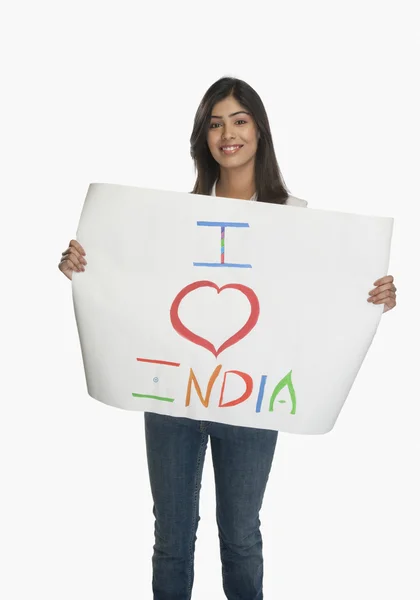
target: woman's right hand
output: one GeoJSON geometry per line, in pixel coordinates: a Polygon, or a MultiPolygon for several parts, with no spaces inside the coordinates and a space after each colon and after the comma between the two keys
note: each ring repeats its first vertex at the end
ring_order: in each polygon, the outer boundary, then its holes
{"type": "Polygon", "coordinates": [[[73,271],[79,272],[81,271],[85,271],[84,265],[88,264],[84,257],[86,254],[82,246],[75,240],[71,240],[68,248],[62,253],[62,257],[58,267],[67,278],[71,280],[73,271]]]}

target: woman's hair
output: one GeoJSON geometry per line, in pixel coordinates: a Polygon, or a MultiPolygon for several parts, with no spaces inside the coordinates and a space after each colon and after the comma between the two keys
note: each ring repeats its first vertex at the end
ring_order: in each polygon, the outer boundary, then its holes
{"type": "Polygon", "coordinates": [[[213,186],[219,177],[220,167],[210,152],[207,142],[208,130],[210,126],[212,110],[215,104],[227,97],[232,96],[252,115],[260,136],[255,161],[255,179],[257,200],[271,203],[284,204],[289,195],[289,191],[285,184],[276,157],[268,117],[261,99],[257,93],[250,85],[243,81],[232,77],[224,77],[215,82],[207,91],[202,99],[195,116],[193,129],[190,139],[190,152],[194,162],[197,177],[192,193],[206,195],[210,195],[213,186]]]}

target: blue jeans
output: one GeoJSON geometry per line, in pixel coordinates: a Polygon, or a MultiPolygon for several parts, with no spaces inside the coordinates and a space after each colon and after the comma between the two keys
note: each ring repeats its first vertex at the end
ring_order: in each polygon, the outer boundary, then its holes
{"type": "Polygon", "coordinates": [[[219,536],[222,567],[223,589],[228,600],[263,600],[263,557],[259,515],[276,445],[278,432],[168,416],[145,412],[145,434],[148,464],[155,520],[155,541],[153,557],[153,600],[191,600],[194,575],[194,554],[197,528],[199,520],[199,495],[207,443],[210,436],[216,488],[216,513],[219,536]]]}

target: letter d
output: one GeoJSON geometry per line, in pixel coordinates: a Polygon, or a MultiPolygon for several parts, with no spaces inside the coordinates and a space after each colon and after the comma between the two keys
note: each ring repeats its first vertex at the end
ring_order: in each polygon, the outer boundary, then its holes
{"type": "Polygon", "coordinates": [[[246,373],[238,371],[233,370],[225,372],[221,392],[219,403],[219,407],[229,407],[237,405],[249,398],[253,390],[253,381],[250,375],[246,373]],[[228,373],[231,373],[237,375],[242,378],[245,383],[246,387],[245,391],[242,396],[223,405],[223,400],[226,381],[226,377],[228,373]]]}

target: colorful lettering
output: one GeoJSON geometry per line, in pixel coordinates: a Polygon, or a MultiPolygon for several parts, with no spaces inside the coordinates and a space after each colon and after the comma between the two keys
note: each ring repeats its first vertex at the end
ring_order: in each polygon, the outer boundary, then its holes
{"type": "Polygon", "coordinates": [[[221,231],[221,259],[219,263],[213,263],[193,262],[193,266],[204,267],[217,267],[240,268],[252,268],[252,265],[248,264],[234,263],[225,263],[225,234],[226,228],[230,227],[237,228],[249,228],[249,223],[229,222],[220,222],[202,221],[198,221],[196,226],[216,227],[220,227],[221,231]]]}
{"type": "MultiPolygon", "coordinates": [[[[174,299],[170,308],[170,318],[173,328],[180,336],[212,353],[216,359],[225,350],[245,338],[258,323],[260,312],[260,304],[257,296],[251,288],[239,283],[230,283],[220,287],[212,281],[204,280],[194,282],[184,287],[174,299]],[[189,293],[204,287],[209,287],[216,290],[219,295],[224,289],[234,289],[244,294],[249,302],[251,309],[250,315],[244,326],[217,348],[208,340],[194,333],[183,324],[179,316],[179,308],[182,301],[189,293]]],[[[249,399],[253,391],[254,386],[252,377],[247,373],[237,370],[229,370],[224,373],[218,405],[219,408],[235,407],[249,399]],[[224,397],[228,375],[234,375],[239,377],[245,382],[245,392],[239,397],[224,403],[224,397]]],[[[221,234],[220,251],[220,263],[211,263],[193,262],[193,266],[208,267],[253,268],[251,264],[227,263],[225,255],[226,247],[226,229],[230,227],[239,228],[249,228],[249,223],[229,222],[197,221],[197,227],[220,227],[221,234]]],[[[208,381],[204,396],[194,371],[190,367],[185,399],[185,406],[190,406],[193,385],[202,406],[208,408],[215,383],[222,369],[222,365],[217,365],[208,381]]],[[[292,381],[292,370],[275,386],[270,398],[268,410],[273,413],[275,400],[283,388],[287,388],[290,395],[292,406],[291,414],[296,414],[296,395],[292,381]]],[[[257,396],[255,412],[261,413],[267,380],[267,375],[262,375],[257,396]]],[[[139,362],[156,364],[174,367],[179,367],[180,363],[169,361],[144,358],[136,358],[139,362]]],[[[152,399],[174,403],[175,399],[153,395],[133,393],[133,397],[152,399]]],[[[279,403],[286,403],[286,400],[278,400],[279,403]]],[[[155,384],[159,378],[154,378],[155,384]]]]}
{"type": "Polygon", "coordinates": [[[196,377],[192,368],[190,372],[187,389],[185,406],[190,406],[191,392],[192,384],[193,384],[201,402],[206,409],[208,407],[211,394],[214,384],[220,372],[222,365],[218,365],[213,372],[209,380],[206,391],[206,395],[204,399],[202,393],[196,377]]]}
{"type": "MultiPolygon", "coordinates": [[[[287,386],[289,391],[292,403],[292,409],[290,414],[296,414],[296,396],[294,388],[292,382],[291,377],[292,371],[290,371],[277,385],[274,390],[270,399],[269,407],[269,411],[273,412],[274,408],[274,402],[277,396],[282,389],[287,386]]],[[[287,401],[280,400],[281,403],[285,403],[287,401]]]]}
{"type": "Polygon", "coordinates": [[[253,390],[253,381],[250,375],[246,373],[239,371],[234,370],[230,370],[225,372],[221,392],[219,403],[219,407],[223,407],[223,408],[235,406],[243,402],[249,398],[253,390]],[[240,377],[244,380],[246,387],[245,392],[239,398],[223,404],[223,400],[226,381],[226,378],[229,373],[238,375],[240,377]]]}

